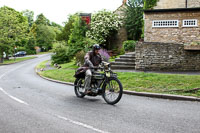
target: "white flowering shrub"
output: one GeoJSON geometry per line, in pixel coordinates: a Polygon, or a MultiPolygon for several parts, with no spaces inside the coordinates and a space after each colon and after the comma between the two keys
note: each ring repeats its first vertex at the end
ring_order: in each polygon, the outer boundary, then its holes
{"type": "Polygon", "coordinates": [[[121,20],[119,15],[115,14],[114,13],[110,11],[102,10],[92,15],[92,20],[90,24],[90,29],[91,30],[87,31],[86,36],[90,38],[95,40],[96,41],[100,44],[106,44],[108,38],[115,32],[119,29],[122,24],[122,20],[121,20]]]}

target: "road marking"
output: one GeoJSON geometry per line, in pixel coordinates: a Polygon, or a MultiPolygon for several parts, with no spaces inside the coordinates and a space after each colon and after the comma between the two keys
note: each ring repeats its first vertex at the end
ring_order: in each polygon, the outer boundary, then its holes
{"type": "Polygon", "coordinates": [[[72,120],[68,118],[60,116],[61,115],[56,115],[56,117],[57,117],[64,120],[77,125],[84,127],[97,132],[102,133],[108,133],[110,132],[103,131],[99,129],[95,128],[94,127],[80,122],[72,120]]]}
{"type": "Polygon", "coordinates": [[[29,105],[29,104],[13,96],[8,93],[2,88],[0,86],[0,91],[1,91],[6,95],[12,99],[20,103],[27,105],[29,105]]]}

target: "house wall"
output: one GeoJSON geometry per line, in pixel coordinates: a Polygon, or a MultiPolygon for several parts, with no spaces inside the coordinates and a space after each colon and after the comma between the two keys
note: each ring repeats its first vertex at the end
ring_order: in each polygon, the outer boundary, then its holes
{"type": "MultiPolygon", "coordinates": [[[[186,6],[186,0],[160,0],[157,2],[157,6],[154,7],[154,9],[163,9],[178,8],[185,8],[186,6]]],[[[187,7],[190,8],[196,7],[200,7],[200,0],[187,0],[187,7]]]]}
{"type": "MultiPolygon", "coordinates": [[[[117,48],[117,49],[121,49],[123,45],[123,42],[127,40],[128,36],[127,35],[127,31],[125,27],[126,26],[122,26],[117,32],[115,35],[115,36],[112,37],[111,41],[111,45],[110,49],[117,48]]],[[[113,12],[118,15],[122,18],[126,17],[125,16],[125,11],[124,13],[126,6],[126,4],[127,0],[123,0],[122,3],[122,4],[118,9],[113,12]]],[[[118,52],[120,52],[119,50],[118,52]]]]}
{"type": "Polygon", "coordinates": [[[135,60],[136,66],[136,70],[143,70],[141,71],[149,70],[168,71],[200,71],[200,50],[192,51],[190,51],[184,50],[184,46],[181,44],[162,43],[144,42],[139,42],[136,46],[136,62],[135,60]]]}
{"type": "Polygon", "coordinates": [[[144,41],[147,42],[155,42],[174,43],[190,43],[196,41],[200,41],[200,11],[196,10],[194,11],[177,11],[159,12],[146,12],[144,16],[145,21],[144,36],[144,41]],[[153,20],[179,20],[179,27],[175,27],[171,28],[172,27],[162,28],[156,28],[152,27],[153,20]],[[198,26],[196,27],[183,27],[182,24],[183,26],[182,21],[185,19],[197,19],[198,21],[198,26]]]}

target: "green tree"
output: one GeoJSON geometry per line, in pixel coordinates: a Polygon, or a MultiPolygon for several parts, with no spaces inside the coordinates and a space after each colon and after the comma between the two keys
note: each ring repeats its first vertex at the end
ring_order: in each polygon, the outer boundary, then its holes
{"type": "Polygon", "coordinates": [[[56,41],[58,37],[62,32],[63,28],[61,25],[60,25],[54,22],[53,23],[52,21],[51,26],[53,29],[56,35],[56,41]]]}
{"type": "Polygon", "coordinates": [[[49,25],[50,27],[50,22],[43,14],[39,14],[36,19],[35,23],[38,25],[42,25],[40,24],[45,25],[49,25]]]}
{"type": "Polygon", "coordinates": [[[42,48],[43,51],[46,51],[51,49],[52,48],[52,44],[55,40],[56,36],[56,33],[55,33],[53,28],[47,25],[39,24],[41,25],[37,25],[36,32],[36,41],[38,46],[42,48]]]}
{"type": "Polygon", "coordinates": [[[42,14],[38,15],[36,20],[32,27],[31,31],[35,37],[36,39],[36,45],[40,47],[43,50],[41,51],[46,51],[51,49],[52,47],[52,45],[55,40],[56,36],[55,27],[55,23],[53,23],[54,26],[52,26],[49,20],[42,14]]]}
{"type": "Polygon", "coordinates": [[[33,27],[32,26],[34,22],[34,12],[29,10],[24,10],[23,12],[22,10],[23,16],[26,16],[28,20],[29,26],[29,27],[33,27]]]}
{"type": "Polygon", "coordinates": [[[85,22],[81,20],[80,16],[76,15],[74,16],[74,20],[72,24],[73,28],[71,30],[71,34],[69,36],[68,44],[71,45],[76,44],[78,41],[78,43],[84,39],[87,29],[85,22]]]}
{"type": "Polygon", "coordinates": [[[127,30],[128,34],[128,39],[135,40],[139,40],[141,38],[143,23],[143,2],[145,1],[141,0],[128,0],[127,8],[125,8],[126,15],[125,20],[125,26],[127,30]]]}
{"type": "Polygon", "coordinates": [[[69,38],[70,35],[72,31],[73,25],[72,25],[74,21],[74,15],[70,15],[68,21],[66,22],[64,27],[61,33],[57,36],[57,40],[60,41],[64,41],[68,42],[69,38]]]}
{"type": "Polygon", "coordinates": [[[74,14],[76,15],[73,15],[73,21],[71,31],[71,35],[70,33],[68,43],[69,49],[69,53],[68,51],[69,56],[73,56],[79,51],[83,49],[84,49],[85,45],[84,40],[86,37],[86,31],[88,30],[88,26],[87,28],[85,21],[82,21],[82,20],[78,14],[74,14]]]}
{"type": "Polygon", "coordinates": [[[28,28],[28,22],[27,18],[22,15],[23,14],[13,9],[6,6],[0,8],[0,49],[1,47],[0,54],[0,62],[4,62],[2,60],[3,51],[7,53],[7,55],[10,49],[14,49],[14,46],[19,44],[18,42],[22,41],[22,39],[27,37],[27,33],[26,35],[28,28]]]}

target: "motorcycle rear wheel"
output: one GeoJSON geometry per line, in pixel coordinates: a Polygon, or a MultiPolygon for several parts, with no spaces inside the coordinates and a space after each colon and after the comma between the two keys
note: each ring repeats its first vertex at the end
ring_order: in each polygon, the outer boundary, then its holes
{"type": "Polygon", "coordinates": [[[103,91],[102,96],[107,103],[113,105],[119,102],[122,96],[123,92],[123,88],[121,83],[118,79],[114,77],[110,77],[107,82],[103,85],[103,91]]]}
{"type": "Polygon", "coordinates": [[[80,90],[84,90],[84,79],[78,78],[80,79],[76,79],[74,83],[74,90],[77,97],[82,98],[85,96],[84,92],[80,90]]]}

